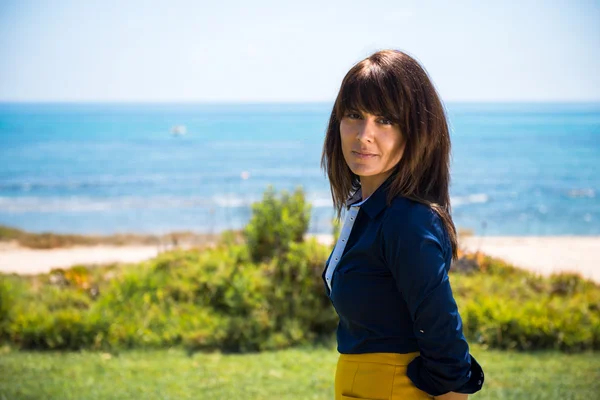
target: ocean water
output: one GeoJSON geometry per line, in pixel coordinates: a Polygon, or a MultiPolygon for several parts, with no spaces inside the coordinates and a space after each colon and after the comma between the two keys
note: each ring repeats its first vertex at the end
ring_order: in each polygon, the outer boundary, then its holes
{"type": "MultiPolygon", "coordinates": [[[[291,190],[302,185],[313,207],[310,233],[331,233],[331,220],[334,215],[328,183],[320,166],[321,149],[331,104],[22,104],[2,103],[0,107],[0,223],[35,232],[48,231],[83,234],[126,232],[162,233],[175,230],[210,232],[241,228],[249,220],[252,202],[259,200],[269,184],[277,190],[291,190]],[[171,135],[171,127],[184,124],[188,133],[180,136],[171,135]]],[[[453,153],[451,194],[454,220],[458,227],[471,229],[482,235],[600,235],[600,104],[470,104],[448,103],[452,133],[453,153]]]]}

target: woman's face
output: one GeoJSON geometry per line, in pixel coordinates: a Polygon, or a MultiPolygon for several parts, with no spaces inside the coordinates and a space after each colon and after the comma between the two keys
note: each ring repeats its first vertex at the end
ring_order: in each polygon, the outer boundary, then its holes
{"type": "Polygon", "coordinates": [[[363,187],[366,180],[370,186],[375,187],[382,183],[391,173],[393,168],[401,159],[404,149],[405,141],[398,125],[383,116],[377,116],[359,111],[347,110],[340,122],[340,131],[343,155],[347,164],[353,173],[360,176],[363,187]]]}

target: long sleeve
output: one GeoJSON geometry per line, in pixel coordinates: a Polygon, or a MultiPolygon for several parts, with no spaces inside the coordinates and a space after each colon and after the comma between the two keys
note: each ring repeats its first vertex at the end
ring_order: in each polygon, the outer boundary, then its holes
{"type": "Polygon", "coordinates": [[[444,233],[442,222],[437,214],[425,206],[419,204],[412,208],[408,217],[401,220],[392,216],[384,221],[382,226],[383,256],[393,275],[409,310],[420,351],[420,355],[407,366],[407,374],[416,387],[432,395],[437,396],[449,392],[474,393],[481,389],[484,379],[483,370],[477,361],[469,353],[469,348],[462,331],[462,321],[452,292],[448,275],[451,259],[450,243],[444,233]]]}

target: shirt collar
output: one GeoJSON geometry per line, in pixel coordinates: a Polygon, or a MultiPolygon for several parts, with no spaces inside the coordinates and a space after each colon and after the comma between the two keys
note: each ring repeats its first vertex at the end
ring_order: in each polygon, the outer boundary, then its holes
{"type": "Polygon", "coordinates": [[[362,202],[361,203],[362,195],[362,191],[360,187],[354,192],[346,202],[346,207],[348,208],[353,205],[360,205],[361,207],[371,219],[375,218],[387,205],[387,196],[389,187],[393,181],[394,173],[378,187],[374,193],[362,202]]]}

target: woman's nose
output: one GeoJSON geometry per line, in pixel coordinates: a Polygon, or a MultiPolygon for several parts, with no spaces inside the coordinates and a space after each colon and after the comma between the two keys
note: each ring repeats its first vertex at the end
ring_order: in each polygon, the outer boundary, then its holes
{"type": "Polygon", "coordinates": [[[364,120],[362,124],[358,127],[357,138],[357,140],[362,141],[372,142],[374,133],[374,123],[368,120],[364,120]]]}

